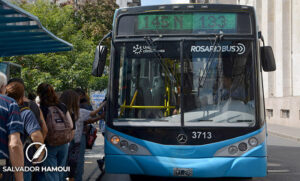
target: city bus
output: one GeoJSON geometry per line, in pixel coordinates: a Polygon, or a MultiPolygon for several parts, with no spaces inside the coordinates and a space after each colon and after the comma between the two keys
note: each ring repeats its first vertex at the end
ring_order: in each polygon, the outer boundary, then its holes
{"type": "Polygon", "coordinates": [[[96,50],[92,74],[96,76],[101,76],[105,65],[108,49],[101,44],[104,39],[111,38],[108,96],[106,116],[105,149],[105,167],[106,173],[173,177],[248,177],[264,177],[267,173],[266,127],[262,75],[263,70],[268,72],[276,70],[275,61],[272,48],[264,45],[263,37],[258,28],[254,8],[250,6],[210,4],[173,4],[165,5],[147,6],[119,9],[115,13],[112,31],[103,38],[96,50]]]}

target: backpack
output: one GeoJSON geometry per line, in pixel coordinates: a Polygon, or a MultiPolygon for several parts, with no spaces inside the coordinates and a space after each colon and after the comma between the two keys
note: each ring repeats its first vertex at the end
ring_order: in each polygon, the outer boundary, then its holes
{"type": "Polygon", "coordinates": [[[86,149],[92,149],[92,148],[97,137],[97,129],[94,125],[90,124],[88,125],[86,126],[88,126],[88,130],[86,134],[86,149]]]}
{"type": "Polygon", "coordinates": [[[65,114],[58,107],[54,106],[50,106],[48,109],[48,113],[46,119],[46,124],[48,129],[48,133],[46,139],[47,144],[51,146],[59,146],[65,144],[69,142],[73,139],[72,128],[72,120],[69,120],[65,114]]]}

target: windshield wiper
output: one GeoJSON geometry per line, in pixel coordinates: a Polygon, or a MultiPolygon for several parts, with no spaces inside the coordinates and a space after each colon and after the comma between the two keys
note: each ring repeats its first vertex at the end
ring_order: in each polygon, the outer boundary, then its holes
{"type": "MultiPolygon", "coordinates": [[[[199,75],[198,92],[198,96],[200,96],[200,88],[203,88],[205,81],[209,73],[213,58],[216,52],[215,50],[217,45],[218,44],[219,44],[223,37],[223,33],[221,32],[220,34],[216,34],[216,36],[215,41],[214,41],[212,50],[209,55],[207,63],[205,67],[204,72],[202,76],[200,75],[199,75]]],[[[200,73],[198,74],[201,74],[201,70],[200,73]]]]}
{"type": "Polygon", "coordinates": [[[154,47],[153,40],[152,41],[151,37],[147,36],[143,38],[145,39],[145,40],[150,49],[150,52],[154,53],[154,54],[156,57],[159,63],[162,67],[166,73],[168,77],[171,81],[171,82],[173,85],[176,81],[175,77],[173,75],[168,68],[164,63],[160,54],[158,50],[156,50],[155,45],[154,47]]]}

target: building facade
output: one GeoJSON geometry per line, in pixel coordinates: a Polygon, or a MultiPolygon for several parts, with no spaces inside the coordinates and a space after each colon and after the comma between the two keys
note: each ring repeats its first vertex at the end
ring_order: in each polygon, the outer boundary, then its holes
{"type": "Polygon", "coordinates": [[[141,4],[141,0],[116,0],[116,4],[119,5],[120,8],[131,7],[136,6],[140,6],[141,4]]]}
{"type": "Polygon", "coordinates": [[[269,73],[264,73],[264,88],[266,104],[266,112],[267,120],[272,123],[294,127],[300,127],[300,34],[298,30],[300,26],[300,12],[298,8],[300,8],[300,1],[296,0],[257,0],[250,2],[256,9],[258,23],[267,44],[273,47],[273,49],[276,61],[277,71],[269,73]]]}

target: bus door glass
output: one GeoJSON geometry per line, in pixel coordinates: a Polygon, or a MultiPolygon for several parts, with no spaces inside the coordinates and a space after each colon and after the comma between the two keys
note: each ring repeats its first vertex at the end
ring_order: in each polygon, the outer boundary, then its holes
{"type": "Polygon", "coordinates": [[[184,97],[183,107],[185,126],[233,127],[253,127],[255,124],[255,112],[253,75],[254,65],[252,57],[252,43],[249,41],[222,41],[213,46],[214,40],[209,41],[190,41],[185,43],[184,48],[184,62],[184,85],[182,85],[184,97]]]}

